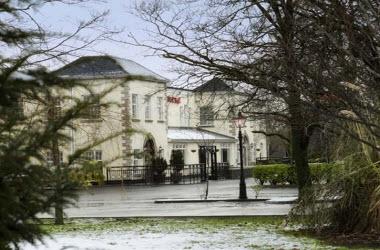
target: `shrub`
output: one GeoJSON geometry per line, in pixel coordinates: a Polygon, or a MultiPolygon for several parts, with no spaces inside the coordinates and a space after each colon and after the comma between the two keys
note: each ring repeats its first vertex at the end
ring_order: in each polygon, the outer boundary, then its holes
{"type": "Polygon", "coordinates": [[[165,181],[165,171],[168,165],[165,159],[161,157],[156,157],[152,159],[152,164],[151,168],[152,170],[152,174],[153,182],[156,183],[161,183],[165,181]]]}
{"type": "MultiPolygon", "coordinates": [[[[273,164],[269,165],[258,165],[253,168],[253,177],[262,185],[266,183],[270,183],[271,185],[284,184],[296,184],[297,182],[295,167],[291,165],[287,164],[273,164]]],[[[331,177],[331,171],[337,165],[330,163],[310,163],[310,171],[311,179],[314,184],[322,184],[330,181],[331,177]]]]}
{"type": "Polygon", "coordinates": [[[322,230],[327,229],[330,231],[347,234],[352,233],[380,233],[380,162],[369,162],[364,153],[360,152],[352,155],[345,158],[342,163],[334,165],[334,168],[328,167],[332,177],[323,185],[313,185],[308,191],[308,195],[298,204],[293,209],[291,213],[291,218],[296,222],[300,221],[311,229],[322,230]]]}
{"type": "Polygon", "coordinates": [[[336,164],[330,163],[311,163],[309,164],[310,168],[310,172],[312,183],[317,184],[322,184],[330,181],[332,172],[332,168],[337,167],[336,164]]]}
{"type": "Polygon", "coordinates": [[[70,178],[82,186],[90,186],[96,183],[97,184],[103,184],[104,180],[103,170],[103,166],[102,162],[92,161],[85,161],[82,165],[82,166],[75,168],[71,169],[70,178]]]}
{"type": "Polygon", "coordinates": [[[262,185],[268,182],[272,185],[283,184],[287,182],[289,178],[289,170],[290,166],[286,164],[273,164],[271,165],[259,165],[253,168],[253,177],[258,180],[261,185],[262,185]]]}

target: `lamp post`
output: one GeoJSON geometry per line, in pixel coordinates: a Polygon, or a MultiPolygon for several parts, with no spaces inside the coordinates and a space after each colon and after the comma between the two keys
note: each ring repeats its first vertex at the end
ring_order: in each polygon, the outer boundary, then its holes
{"type": "Polygon", "coordinates": [[[239,129],[238,137],[239,141],[240,157],[240,176],[239,195],[239,199],[241,200],[245,200],[247,199],[247,195],[245,179],[243,165],[243,152],[242,135],[241,128],[244,127],[246,120],[246,118],[239,112],[237,117],[233,119],[234,122],[236,127],[239,129]]]}

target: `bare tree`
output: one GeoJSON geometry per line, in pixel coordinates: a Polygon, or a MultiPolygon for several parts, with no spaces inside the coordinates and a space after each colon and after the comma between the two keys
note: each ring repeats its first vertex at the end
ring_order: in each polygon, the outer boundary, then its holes
{"type": "MultiPolygon", "coordinates": [[[[274,119],[289,126],[292,156],[295,162],[299,188],[302,196],[302,190],[310,184],[307,149],[312,131],[327,122],[349,133],[345,122],[355,122],[366,125],[373,130],[379,126],[366,117],[361,116],[359,110],[367,109],[372,113],[379,109],[359,97],[357,90],[349,88],[346,83],[357,79],[359,72],[351,70],[358,64],[354,63],[346,65],[350,60],[346,58],[329,39],[330,33],[339,38],[339,45],[347,45],[347,39],[341,31],[327,24],[321,28],[319,16],[324,5],[332,17],[334,11],[324,2],[331,3],[343,1],[269,1],[249,0],[239,1],[235,0],[211,1],[176,1],[176,5],[157,1],[143,1],[137,8],[137,14],[150,25],[148,31],[153,40],[141,42],[132,38],[134,44],[152,49],[157,54],[180,63],[177,69],[187,82],[195,82],[214,76],[243,85],[250,86],[245,93],[251,98],[240,105],[244,112],[252,117],[274,119]],[[355,112],[356,117],[346,116],[344,111],[355,112]],[[332,28],[328,31],[322,29],[332,28]]],[[[356,136],[360,140],[369,145],[379,147],[372,143],[356,136]]],[[[330,17],[328,24],[336,22],[330,17]]],[[[366,95],[367,99],[372,100],[371,96],[366,95]]]]}

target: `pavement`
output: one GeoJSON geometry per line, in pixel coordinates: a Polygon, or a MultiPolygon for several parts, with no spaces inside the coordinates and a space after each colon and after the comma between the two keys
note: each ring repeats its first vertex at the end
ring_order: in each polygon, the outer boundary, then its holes
{"type": "MultiPolygon", "coordinates": [[[[208,198],[214,202],[176,202],[154,203],[158,200],[200,200],[205,197],[206,184],[176,185],[144,186],[129,186],[117,185],[111,186],[93,187],[87,190],[83,190],[78,192],[79,197],[74,207],[65,208],[66,217],[71,218],[87,218],[110,217],[178,217],[185,216],[189,217],[202,216],[254,216],[277,215],[286,215],[291,208],[291,202],[282,202],[287,200],[294,200],[298,193],[296,188],[265,188],[261,190],[257,198],[263,200],[257,201],[249,201],[243,202],[230,200],[237,200],[239,192],[239,180],[221,180],[217,181],[209,181],[209,191],[208,198]],[[221,201],[227,199],[231,201],[221,201]],[[269,198],[268,202],[264,201],[269,198]]],[[[251,177],[246,180],[247,186],[247,194],[249,199],[255,199],[255,191],[251,188],[255,183],[251,177]]],[[[52,215],[44,214],[40,216],[48,219],[52,215]]]]}

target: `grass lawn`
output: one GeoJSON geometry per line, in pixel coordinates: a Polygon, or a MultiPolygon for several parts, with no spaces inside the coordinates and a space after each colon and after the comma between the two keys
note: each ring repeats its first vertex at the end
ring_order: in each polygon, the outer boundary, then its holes
{"type": "MultiPolygon", "coordinates": [[[[206,249],[354,249],[341,246],[333,246],[316,239],[310,238],[304,235],[291,233],[284,230],[282,217],[225,217],[221,218],[210,217],[206,218],[151,218],[145,219],[141,218],[133,219],[81,219],[67,220],[65,225],[61,226],[52,225],[50,220],[41,226],[53,236],[44,240],[45,245],[41,244],[34,246],[25,244],[20,248],[29,250],[40,249],[110,249],[206,249]]],[[[372,249],[370,248],[353,248],[357,249],[372,249]]]]}

